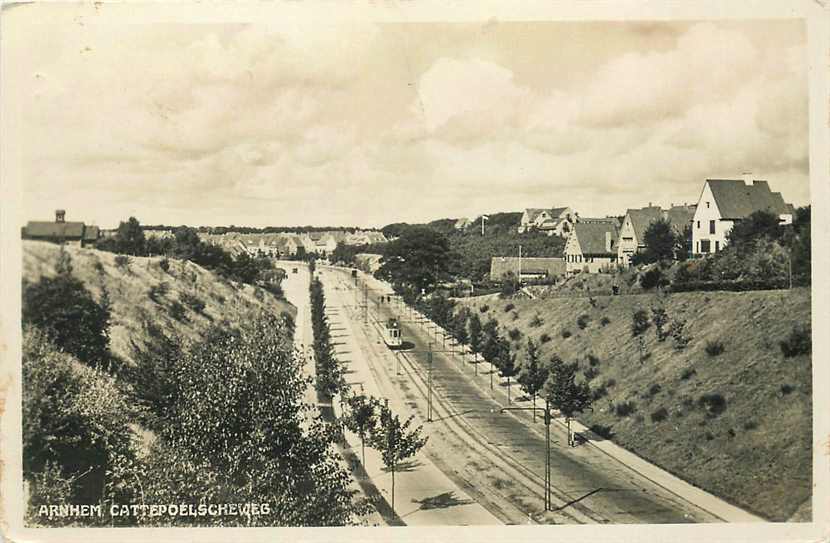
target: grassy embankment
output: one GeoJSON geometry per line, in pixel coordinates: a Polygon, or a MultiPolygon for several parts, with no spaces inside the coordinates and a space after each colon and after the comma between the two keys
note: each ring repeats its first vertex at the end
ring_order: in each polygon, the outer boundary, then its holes
{"type": "Polygon", "coordinates": [[[490,307],[481,317],[498,319],[502,335],[515,328],[522,334],[513,346],[526,345],[528,336],[541,346],[543,360],[557,352],[565,361],[578,361],[592,388],[606,390],[594,404],[594,410],[579,417],[583,423],[607,428],[617,443],[690,482],[729,501],[772,520],[809,520],[812,479],[811,358],[809,354],[785,358],[779,345],[797,324],[809,328],[811,311],[810,290],[682,293],[660,296],[651,294],[616,296],[574,297],[504,300],[491,296],[461,301],[478,313],[483,304],[490,307]],[[692,339],[684,350],[676,351],[671,336],[662,342],[657,339],[653,323],[644,335],[644,344],[632,335],[632,314],[642,308],[651,316],[652,306],[663,306],[670,319],[686,319],[685,334],[692,339]],[[724,347],[720,354],[708,354],[706,347],[718,343],[724,347]],[[544,333],[551,339],[540,341],[544,333]],[[507,312],[508,303],[516,306],[507,312]]]}

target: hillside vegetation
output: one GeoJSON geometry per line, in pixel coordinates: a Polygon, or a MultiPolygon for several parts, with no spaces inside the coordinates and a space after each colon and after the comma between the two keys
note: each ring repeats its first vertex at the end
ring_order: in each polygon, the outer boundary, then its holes
{"type": "Polygon", "coordinates": [[[134,258],[87,249],[65,248],[38,242],[24,242],[23,327],[23,468],[28,497],[27,523],[35,526],[88,525],[321,526],[351,524],[366,510],[333,448],[339,430],[320,420],[302,399],[309,380],[302,373],[303,360],[293,350],[294,308],[260,287],[230,281],[191,263],[160,258],[134,258]],[[41,516],[43,505],[58,504],[100,504],[104,515],[85,517],[41,516]],[[165,512],[149,510],[109,512],[114,505],[176,507],[165,512]]]}
{"type": "Polygon", "coordinates": [[[809,519],[812,482],[811,357],[809,353],[810,290],[801,288],[791,290],[736,292],[707,292],[505,300],[491,296],[458,301],[486,319],[497,319],[502,336],[510,338],[521,362],[528,337],[538,345],[544,361],[556,353],[566,361],[579,363],[581,380],[589,382],[595,396],[594,409],[579,417],[584,423],[628,449],[692,483],[770,520],[809,519]],[[642,310],[637,335],[633,330],[634,313],[642,310]]]}

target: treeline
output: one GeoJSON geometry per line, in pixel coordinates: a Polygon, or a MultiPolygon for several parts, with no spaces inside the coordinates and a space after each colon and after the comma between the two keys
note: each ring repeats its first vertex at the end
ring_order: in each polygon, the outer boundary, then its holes
{"type": "Polygon", "coordinates": [[[349,245],[339,242],[330,256],[330,260],[335,263],[342,263],[348,265],[355,265],[355,258],[356,254],[367,253],[382,254],[387,244],[386,243],[355,245],[349,245]]]}
{"type": "Polygon", "coordinates": [[[218,246],[203,242],[199,237],[197,229],[184,226],[175,228],[172,237],[145,237],[144,228],[135,217],[130,217],[127,221],[121,222],[114,236],[100,240],[96,245],[98,249],[123,255],[142,256],[154,256],[163,255],[170,258],[191,261],[229,280],[260,286],[281,297],[280,283],[283,275],[275,270],[272,261],[266,258],[253,258],[244,252],[235,256],[218,246]]]}
{"type": "MultiPolygon", "coordinates": [[[[476,365],[479,356],[491,365],[491,388],[492,384],[492,367],[496,368],[501,376],[507,379],[508,404],[511,402],[511,379],[515,378],[523,391],[530,397],[535,408],[539,397],[545,402],[546,409],[558,412],[567,419],[570,444],[570,419],[589,408],[594,400],[594,395],[586,381],[577,381],[578,363],[566,363],[555,353],[546,364],[540,358],[537,345],[528,338],[522,361],[518,361],[520,334],[516,329],[510,331],[507,338],[500,335],[497,321],[493,317],[483,324],[478,314],[466,308],[456,310],[455,302],[439,295],[421,299],[417,304],[417,309],[449,333],[463,347],[468,347],[474,355],[476,365]]],[[[482,306],[482,313],[488,310],[487,306],[482,306]]]]}
{"type": "MultiPolygon", "coordinates": [[[[354,233],[360,231],[375,231],[378,229],[372,228],[365,228],[354,226],[347,227],[341,226],[277,226],[261,227],[239,226],[231,225],[226,227],[222,226],[213,227],[203,226],[193,227],[197,232],[205,234],[215,234],[220,235],[228,233],[253,234],[292,233],[306,233],[328,231],[341,231],[350,233],[354,233]]],[[[144,230],[159,231],[173,231],[184,226],[158,225],[143,225],[144,230]]]]}
{"type": "Polygon", "coordinates": [[[366,509],[350,488],[351,476],[341,467],[333,446],[340,430],[315,418],[309,425],[310,406],[302,403],[303,392],[309,382],[301,373],[302,361],[293,354],[291,317],[255,312],[235,324],[217,322],[197,341],[168,334],[147,322],[147,344],[135,345],[134,365],[114,367],[108,364],[110,315],[106,298],[97,302],[72,274],[71,261],[62,253],[57,275],[23,286],[23,474],[28,486],[27,522],[37,525],[134,526],[144,525],[269,526],[321,526],[351,524],[366,509]],[[201,504],[268,504],[268,511],[229,514],[109,516],[111,504],[181,504],[198,510],[201,504]],[[77,518],[40,516],[39,507],[52,504],[89,504],[102,506],[103,516],[77,518]]]}

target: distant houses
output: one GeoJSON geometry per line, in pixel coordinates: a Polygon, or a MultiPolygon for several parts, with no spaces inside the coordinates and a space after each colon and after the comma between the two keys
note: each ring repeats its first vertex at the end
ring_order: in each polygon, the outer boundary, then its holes
{"type": "Polygon", "coordinates": [[[525,210],[521,218],[517,233],[523,233],[533,231],[540,231],[550,236],[555,235],[562,237],[567,237],[572,230],[574,224],[578,219],[578,215],[569,207],[559,207],[557,208],[529,208],[525,210]]]}
{"type": "Polygon", "coordinates": [[[233,253],[245,252],[251,256],[266,256],[274,258],[294,258],[312,254],[322,257],[330,256],[340,242],[346,245],[364,245],[384,243],[388,241],[381,231],[360,231],[350,232],[339,230],[297,233],[285,232],[269,234],[244,234],[236,232],[229,232],[222,234],[200,234],[200,238],[205,242],[220,246],[233,253]]]}
{"type": "Polygon", "coordinates": [[[767,181],[761,180],[750,180],[749,184],[743,180],[727,179],[706,179],[693,217],[692,238],[693,255],[700,256],[719,252],[727,244],[727,235],[735,224],[757,211],[768,211],[778,216],[781,224],[791,224],[795,213],[793,205],[785,202],[780,192],[772,192],[767,181]]]}
{"type": "Polygon", "coordinates": [[[41,221],[29,221],[26,226],[21,229],[22,239],[46,241],[54,243],[63,243],[79,247],[83,247],[95,244],[101,236],[99,227],[75,221],[67,222],[65,218],[65,210],[60,209],[55,211],[55,222],[41,221]]]}

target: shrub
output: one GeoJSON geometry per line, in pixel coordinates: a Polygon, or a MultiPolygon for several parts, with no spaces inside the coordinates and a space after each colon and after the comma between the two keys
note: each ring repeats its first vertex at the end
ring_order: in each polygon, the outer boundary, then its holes
{"type": "Polygon", "coordinates": [[[663,421],[668,418],[668,412],[663,406],[655,411],[650,415],[652,422],[658,423],[663,421]]]}
{"type": "Polygon", "coordinates": [[[185,292],[180,295],[180,301],[185,305],[197,313],[201,314],[204,310],[206,306],[205,302],[197,296],[185,292]]]}
{"type": "Polygon", "coordinates": [[[640,336],[650,327],[650,323],[647,314],[645,310],[640,309],[635,312],[632,316],[632,322],[631,329],[632,337],[640,336]]]}
{"type": "Polygon", "coordinates": [[[707,341],[705,348],[706,353],[711,357],[715,357],[721,355],[725,350],[723,343],[719,340],[714,340],[712,341],[707,341]]]}
{"type": "Polygon", "coordinates": [[[114,260],[117,267],[123,270],[128,270],[131,263],[130,257],[125,255],[117,255],[114,260]]]}
{"type": "Polygon", "coordinates": [[[508,303],[504,308],[504,312],[507,313],[511,311],[515,308],[515,305],[511,303],[508,303]]]}
{"type": "Polygon", "coordinates": [[[519,328],[514,328],[510,330],[508,334],[511,340],[515,341],[519,339],[521,336],[521,332],[517,329],[519,328]]]}
{"type": "Polygon", "coordinates": [[[662,389],[661,385],[659,383],[655,383],[650,386],[650,387],[647,393],[649,397],[652,397],[658,394],[662,389]]]}
{"type": "Polygon", "coordinates": [[[168,258],[163,258],[163,259],[159,261],[159,267],[162,271],[167,272],[169,271],[170,267],[170,262],[168,258]]]}
{"type": "Polygon", "coordinates": [[[551,337],[549,334],[545,333],[542,333],[540,337],[540,343],[546,343],[550,341],[551,341],[551,337]]]}
{"type": "Polygon", "coordinates": [[[511,314],[511,318],[513,321],[518,320],[519,316],[518,312],[515,312],[515,311],[511,314]]]}
{"type": "Polygon", "coordinates": [[[785,358],[791,358],[800,355],[811,353],[811,333],[809,329],[799,325],[795,325],[788,336],[784,340],[779,343],[782,352],[785,358]]]}
{"type": "Polygon", "coordinates": [[[752,420],[748,420],[750,421],[746,421],[743,425],[743,429],[746,430],[752,430],[757,429],[758,425],[756,421],[752,420]]]}
{"type": "Polygon", "coordinates": [[[490,310],[489,305],[485,304],[479,308],[479,310],[481,313],[485,313],[490,310]]]}
{"type": "Polygon", "coordinates": [[[603,326],[603,327],[609,325],[611,321],[607,316],[603,316],[600,321],[600,325],[603,326]]]}
{"type": "Polygon", "coordinates": [[[590,317],[586,314],[581,314],[577,319],[577,324],[580,329],[583,330],[586,328],[590,321],[590,317]]]}
{"type": "Polygon", "coordinates": [[[614,408],[615,414],[619,417],[627,417],[636,412],[637,407],[635,402],[629,400],[621,403],[617,403],[614,408]]]}
{"type": "Polygon", "coordinates": [[[103,275],[106,273],[103,265],[101,261],[97,259],[96,259],[94,264],[94,268],[98,275],[103,275]]]}
{"type": "Polygon", "coordinates": [[[586,382],[592,380],[600,374],[600,369],[593,367],[587,367],[583,372],[586,382]]]}
{"type": "Polygon", "coordinates": [[[173,301],[169,308],[169,313],[171,317],[178,321],[183,322],[187,321],[186,314],[186,310],[184,306],[178,301],[173,301]]]}
{"type": "Polygon", "coordinates": [[[682,319],[672,319],[669,329],[669,335],[671,335],[673,339],[674,349],[677,351],[681,351],[686,348],[691,340],[691,338],[684,333],[686,321],[682,319]]]}
{"type": "Polygon", "coordinates": [[[714,435],[710,432],[707,431],[705,434],[705,438],[707,441],[711,441],[714,439],[714,435]]]}
{"type": "Polygon", "coordinates": [[[562,329],[561,336],[564,340],[565,339],[569,338],[572,335],[570,331],[566,329],[564,329],[563,331],[562,329]]]}
{"type": "Polygon", "coordinates": [[[656,267],[654,267],[642,274],[640,281],[641,287],[645,290],[649,290],[656,287],[661,287],[667,285],[668,283],[660,269],[656,267]]]}
{"type": "Polygon", "coordinates": [[[166,282],[162,282],[149,287],[147,295],[152,301],[156,303],[160,303],[160,298],[166,295],[169,291],[169,286],[166,282]]]}
{"type": "Polygon", "coordinates": [[[590,353],[587,357],[588,362],[591,367],[594,367],[599,365],[600,363],[600,359],[594,355],[590,353]]]}
{"type": "Polygon", "coordinates": [[[611,426],[598,424],[594,424],[589,427],[590,431],[601,437],[605,439],[611,439],[613,436],[613,427],[611,426]]]}
{"type": "Polygon", "coordinates": [[[698,405],[703,408],[706,409],[709,416],[715,417],[723,413],[727,408],[727,403],[725,398],[719,393],[713,393],[709,394],[705,394],[700,397],[698,401],[698,405]]]}
{"type": "Polygon", "coordinates": [[[782,384],[780,387],[780,391],[782,395],[788,395],[794,391],[794,386],[789,384],[782,384]]]}
{"type": "Polygon", "coordinates": [[[542,325],[544,321],[542,320],[538,314],[533,317],[529,324],[532,327],[538,327],[542,325]]]}
{"type": "Polygon", "coordinates": [[[605,386],[608,388],[613,388],[616,384],[616,380],[613,378],[607,379],[604,385],[605,386]]]}
{"type": "Polygon", "coordinates": [[[652,307],[651,310],[652,315],[651,320],[655,327],[658,341],[662,342],[670,335],[665,327],[668,322],[668,315],[664,308],[660,307],[652,307]]]}
{"type": "Polygon", "coordinates": [[[682,372],[680,376],[681,381],[682,380],[687,380],[696,374],[696,370],[692,368],[685,368],[682,372]]]}
{"type": "Polygon", "coordinates": [[[603,397],[607,396],[608,392],[607,388],[605,384],[604,384],[592,389],[592,397],[595,402],[603,397]]]}

